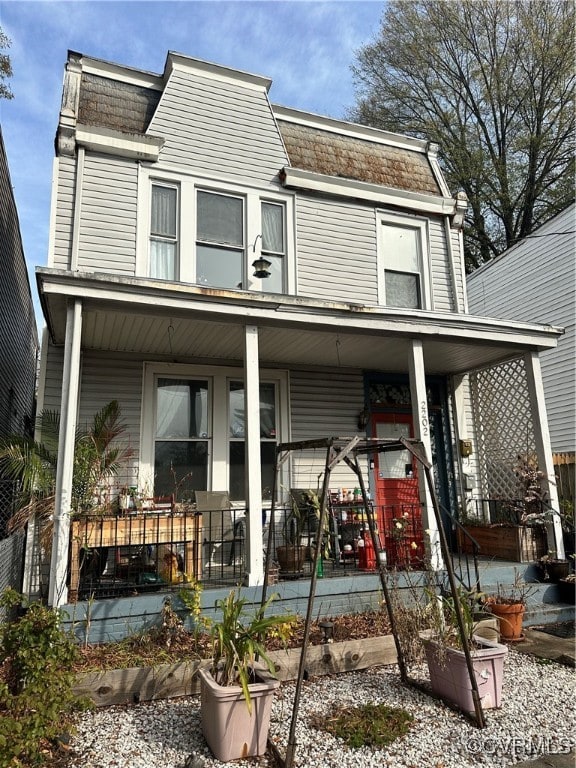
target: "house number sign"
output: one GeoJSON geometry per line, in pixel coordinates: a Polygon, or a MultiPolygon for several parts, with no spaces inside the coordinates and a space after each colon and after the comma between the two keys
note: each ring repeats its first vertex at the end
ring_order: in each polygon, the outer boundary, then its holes
{"type": "Polygon", "coordinates": [[[427,405],[426,400],[422,400],[420,404],[420,415],[421,437],[428,437],[429,433],[429,423],[427,405]]]}

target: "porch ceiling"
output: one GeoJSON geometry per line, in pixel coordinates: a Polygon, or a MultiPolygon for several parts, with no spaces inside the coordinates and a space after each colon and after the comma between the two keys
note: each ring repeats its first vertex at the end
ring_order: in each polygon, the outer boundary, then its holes
{"type": "Polygon", "coordinates": [[[408,368],[412,338],[422,338],[426,371],[431,374],[457,374],[494,364],[517,356],[528,350],[554,347],[560,330],[548,327],[511,324],[463,315],[419,313],[409,316],[390,311],[287,297],[254,296],[204,290],[170,291],[146,281],[123,280],[113,277],[84,279],[51,270],[38,270],[39,289],[45,316],[54,343],[63,344],[65,339],[67,302],[76,296],[83,301],[82,347],[88,349],[185,361],[203,359],[242,361],[244,353],[244,325],[259,326],[259,351],[262,364],[284,366],[346,367],[387,371],[402,371],[408,368]]]}

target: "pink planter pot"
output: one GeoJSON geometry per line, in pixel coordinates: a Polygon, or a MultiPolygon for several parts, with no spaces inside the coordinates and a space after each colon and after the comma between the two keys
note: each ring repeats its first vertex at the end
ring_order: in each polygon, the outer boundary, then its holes
{"type": "Polygon", "coordinates": [[[273,696],[280,683],[264,667],[258,666],[255,671],[258,682],[249,685],[252,708],[250,712],[240,686],[220,686],[214,680],[208,669],[200,668],[198,672],[201,684],[201,718],[203,735],[217,760],[224,762],[264,754],[266,750],[273,696]]]}
{"type": "MultiPolygon", "coordinates": [[[[451,648],[441,649],[436,641],[429,639],[423,639],[432,689],[434,693],[458,707],[463,712],[474,713],[474,702],[472,696],[472,687],[463,651],[451,648]]],[[[473,666],[481,703],[484,709],[500,708],[503,674],[503,663],[509,649],[505,646],[476,636],[476,640],[481,647],[472,651],[473,666]]]]}

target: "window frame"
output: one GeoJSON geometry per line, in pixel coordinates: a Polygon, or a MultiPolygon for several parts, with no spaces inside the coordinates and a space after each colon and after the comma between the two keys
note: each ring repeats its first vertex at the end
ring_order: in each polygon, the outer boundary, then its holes
{"type": "MultiPolygon", "coordinates": [[[[139,486],[154,489],[154,451],[156,434],[157,382],[161,378],[207,380],[209,389],[208,438],[209,452],[207,474],[208,490],[229,490],[229,458],[230,454],[229,419],[229,381],[243,381],[243,369],[238,367],[202,366],[188,364],[144,363],[141,406],[141,428],[139,454],[139,486]]],[[[290,441],[289,398],[289,371],[277,369],[260,369],[259,375],[260,383],[274,383],[276,395],[276,443],[290,441]]],[[[277,486],[279,499],[281,487],[289,487],[289,467],[282,467],[277,486]]],[[[245,500],[234,500],[239,507],[245,506],[245,500]]],[[[270,499],[262,499],[263,505],[270,504],[270,499]]]]}
{"type": "MultiPolygon", "coordinates": [[[[262,234],[260,251],[263,258],[280,260],[281,267],[280,271],[282,287],[280,293],[285,295],[286,291],[287,277],[286,273],[287,267],[287,234],[286,227],[287,215],[285,202],[261,198],[260,203],[260,209],[261,223],[260,230],[262,234]],[[263,235],[263,216],[262,214],[264,205],[269,205],[279,207],[282,213],[282,251],[276,251],[264,248],[263,235]]],[[[263,292],[270,292],[266,290],[266,278],[262,281],[262,288],[263,292]]]]}
{"type": "MultiPolygon", "coordinates": [[[[232,444],[241,444],[246,446],[246,432],[241,436],[235,436],[231,434],[230,427],[232,421],[230,408],[232,400],[231,396],[233,384],[241,384],[244,389],[244,401],[245,399],[245,383],[241,376],[232,377],[228,375],[227,380],[227,390],[228,398],[227,403],[228,425],[227,437],[228,451],[228,476],[230,479],[232,444]]],[[[279,404],[280,398],[278,381],[269,379],[268,377],[259,377],[259,386],[270,384],[273,386],[274,396],[275,434],[271,437],[265,437],[261,434],[259,439],[261,452],[263,443],[276,445],[278,442],[278,420],[279,404]]],[[[262,498],[263,502],[270,503],[271,498],[262,498]]],[[[231,495],[231,500],[239,501],[233,498],[230,486],[228,489],[231,495]]],[[[262,401],[259,402],[261,407],[262,401]]]]}
{"type": "Polygon", "coordinates": [[[378,275],[378,304],[382,306],[397,310],[418,311],[432,309],[432,297],[430,271],[429,226],[428,219],[414,216],[403,215],[382,211],[377,211],[377,253],[378,275]],[[417,256],[419,264],[419,271],[391,269],[387,269],[386,256],[386,246],[385,226],[389,226],[413,230],[416,234],[419,247],[419,252],[417,256]],[[420,308],[408,307],[389,306],[386,301],[386,271],[419,276],[420,308]]]}
{"type": "Polygon", "coordinates": [[[179,273],[180,253],[180,237],[179,239],[181,214],[180,205],[180,189],[178,184],[173,182],[168,182],[164,180],[152,178],[150,181],[150,190],[148,238],[148,270],[149,276],[153,279],[165,279],[151,275],[152,245],[152,241],[172,243],[174,246],[174,276],[173,281],[178,281],[179,273]],[[174,190],[176,194],[175,205],[175,234],[173,238],[163,235],[157,234],[152,231],[152,211],[153,193],[154,187],[159,187],[174,190]]]}
{"type": "Polygon", "coordinates": [[[197,192],[202,191],[244,198],[244,229],[243,290],[252,292],[267,293],[266,280],[254,277],[253,261],[265,255],[262,251],[262,202],[283,205],[284,244],[283,269],[283,295],[295,295],[297,280],[296,255],[295,193],[275,186],[269,189],[254,185],[242,185],[214,179],[198,177],[157,167],[151,168],[139,166],[139,187],[137,221],[137,245],[135,275],[153,279],[150,275],[150,241],[152,184],[178,186],[178,217],[177,224],[179,239],[176,268],[176,282],[199,285],[196,281],[197,192]]]}
{"type": "Polygon", "coordinates": [[[194,208],[196,224],[196,234],[194,248],[196,265],[194,279],[195,284],[201,287],[205,286],[208,288],[227,288],[234,290],[228,286],[221,286],[206,282],[201,283],[198,277],[198,249],[204,247],[211,249],[218,249],[240,257],[240,282],[243,288],[246,282],[246,219],[247,201],[244,195],[235,195],[228,192],[223,192],[212,189],[204,189],[197,186],[194,197],[194,208]],[[198,232],[199,222],[198,209],[199,211],[198,199],[201,194],[227,198],[231,200],[238,200],[242,206],[242,210],[240,219],[242,227],[241,238],[241,243],[238,245],[233,245],[229,243],[223,243],[216,240],[205,240],[200,237],[198,232]]]}

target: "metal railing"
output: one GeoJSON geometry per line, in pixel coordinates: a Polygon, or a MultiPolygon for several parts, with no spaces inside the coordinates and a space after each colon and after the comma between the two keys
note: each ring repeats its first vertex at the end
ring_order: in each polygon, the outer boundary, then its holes
{"type": "MultiPolygon", "coordinates": [[[[72,520],[70,545],[69,600],[126,596],[174,588],[195,578],[207,586],[234,586],[243,582],[247,570],[248,522],[244,508],[196,512],[194,508],[185,506],[177,511],[147,511],[121,515],[84,515],[72,520]]],[[[327,527],[322,536],[322,575],[326,577],[342,575],[347,571],[377,571],[377,562],[368,531],[366,512],[362,503],[330,504],[327,527]]],[[[263,514],[262,547],[265,555],[270,540],[272,548],[273,575],[281,580],[310,576],[315,548],[320,534],[315,514],[300,522],[296,531],[290,525],[291,507],[276,507],[272,531],[269,538],[270,510],[263,514]],[[299,549],[295,559],[287,563],[281,556],[290,545],[299,549]]],[[[378,540],[385,566],[391,570],[418,570],[424,567],[425,558],[421,510],[420,504],[373,505],[378,540]]],[[[472,559],[456,545],[454,556],[459,580],[470,588],[474,582],[479,589],[478,545],[474,538],[454,516],[443,509],[454,528],[472,544],[472,559]]]]}

